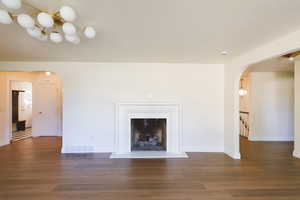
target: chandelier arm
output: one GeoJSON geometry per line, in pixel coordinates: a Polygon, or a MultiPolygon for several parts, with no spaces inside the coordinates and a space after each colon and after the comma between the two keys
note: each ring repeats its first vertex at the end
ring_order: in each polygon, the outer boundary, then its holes
{"type": "Polygon", "coordinates": [[[22,4],[28,7],[32,8],[39,11],[39,12],[43,12],[43,10],[34,6],[29,3],[25,1],[21,2],[24,3],[22,4]]]}

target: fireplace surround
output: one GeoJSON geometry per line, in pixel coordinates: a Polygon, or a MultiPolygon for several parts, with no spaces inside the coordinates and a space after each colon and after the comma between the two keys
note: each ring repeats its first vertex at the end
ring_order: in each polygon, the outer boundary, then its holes
{"type": "Polygon", "coordinates": [[[143,103],[116,103],[116,122],[115,145],[114,151],[111,156],[111,158],[174,158],[172,157],[181,158],[185,158],[187,157],[186,153],[182,151],[182,142],[181,105],[174,103],[143,103]]]}

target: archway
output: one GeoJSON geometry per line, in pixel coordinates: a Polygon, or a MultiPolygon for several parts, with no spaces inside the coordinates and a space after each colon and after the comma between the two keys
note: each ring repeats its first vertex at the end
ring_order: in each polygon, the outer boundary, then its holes
{"type": "MultiPolygon", "coordinates": [[[[285,55],[292,52],[298,51],[300,48],[299,40],[300,36],[300,31],[297,31],[290,34],[271,42],[253,50],[235,59],[229,64],[226,66],[225,77],[225,142],[225,153],[235,159],[240,159],[239,142],[239,134],[240,130],[239,125],[239,92],[240,78],[243,73],[249,66],[265,60],[280,56],[285,55]]],[[[295,140],[297,140],[297,134],[295,134],[295,140]]]]}
{"type": "Polygon", "coordinates": [[[272,158],[272,154],[288,158],[292,155],[294,135],[294,61],[286,57],[277,57],[249,66],[240,78],[239,100],[240,100],[239,108],[240,132],[240,151],[242,159],[247,159],[264,160],[272,158]],[[258,150],[260,153],[256,154],[258,150]]]}

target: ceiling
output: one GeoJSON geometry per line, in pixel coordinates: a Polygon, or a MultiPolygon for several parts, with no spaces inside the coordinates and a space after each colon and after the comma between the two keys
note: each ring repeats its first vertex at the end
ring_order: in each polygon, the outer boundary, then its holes
{"type": "Polygon", "coordinates": [[[250,72],[294,72],[294,63],[293,61],[289,61],[288,58],[282,57],[276,57],[253,65],[249,67],[247,71],[250,72]]]}
{"type": "Polygon", "coordinates": [[[230,59],[269,41],[300,28],[300,1],[273,0],[165,0],[42,0],[26,0],[40,8],[54,10],[63,5],[69,5],[75,8],[79,16],[78,25],[94,25],[98,32],[97,38],[93,40],[83,40],[80,45],[65,43],[57,45],[49,42],[41,42],[30,38],[18,25],[0,25],[1,34],[0,43],[0,60],[5,61],[73,61],[96,62],[154,62],[207,63],[225,63],[230,59]],[[225,50],[230,53],[226,56],[221,56],[220,52],[225,50]]]}

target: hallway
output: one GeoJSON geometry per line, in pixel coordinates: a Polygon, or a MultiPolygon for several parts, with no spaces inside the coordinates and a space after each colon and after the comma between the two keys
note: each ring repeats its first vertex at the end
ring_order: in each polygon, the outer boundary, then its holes
{"type": "Polygon", "coordinates": [[[232,200],[262,199],[267,200],[300,199],[300,161],[290,156],[291,147],[288,143],[276,145],[255,145],[242,140],[243,153],[250,152],[248,160],[234,160],[222,153],[189,153],[191,159],[153,159],[146,160],[108,159],[109,154],[78,154],[60,155],[61,141],[59,137],[39,137],[41,138],[28,139],[0,148],[0,199],[13,200],[29,200],[70,199],[74,200],[85,199],[92,199],[113,200],[120,199],[127,200],[143,199],[159,200],[157,199],[180,200],[186,199],[193,200],[205,199],[232,200]]]}
{"type": "Polygon", "coordinates": [[[283,161],[287,160],[292,159],[292,155],[294,147],[293,142],[275,142],[249,141],[247,138],[240,136],[240,151],[242,160],[253,161],[269,161],[274,162],[275,160],[278,161],[283,161]]]}

